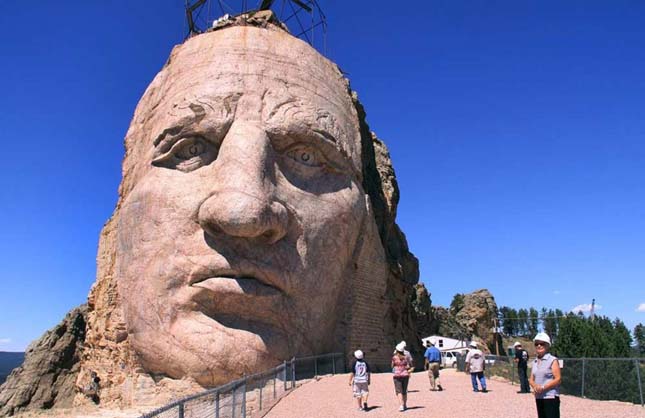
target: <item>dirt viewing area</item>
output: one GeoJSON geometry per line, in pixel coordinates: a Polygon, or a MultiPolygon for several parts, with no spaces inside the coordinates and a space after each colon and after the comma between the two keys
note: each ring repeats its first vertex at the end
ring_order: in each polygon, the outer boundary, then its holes
{"type": "MultiPolygon", "coordinates": [[[[533,394],[517,394],[519,386],[510,384],[506,381],[487,379],[488,393],[476,393],[472,391],[469,375],[451,369],[442,371],[441,376],[442,385],[445,390],[441,392],[431,392],[426,372],[414,373],[410,380],[407,410],[403,412],[398,411],[399,406],[395,397],[391,374],[373,374],[367,411],[359,411],[356,401],[352,397],[348,374],[323,377],[304,384],[286,396],[264,416],[268,418],[325,418],[368,417],[373,418],[398,416],[432,418],[474,417],[479,418],[537,418],[533,394]]],[[[640,405],[614,401],[599,401],[564,395],[561,398],[561,417],[566,418],[645,418],[645,409],[640,405]]]]}

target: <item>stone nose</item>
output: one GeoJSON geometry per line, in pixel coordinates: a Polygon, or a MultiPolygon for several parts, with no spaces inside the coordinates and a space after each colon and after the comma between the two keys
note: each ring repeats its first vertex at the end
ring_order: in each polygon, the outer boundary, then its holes
{"type": "Polygon", "coordinates": [[[286,235],[289,222],[289,212],[283,203],[275,199],[275,188],[274,157],[269,138],[263,130],[255,125],[235,122],[222,142],[218,156],[213,180],[214,184],[212,194],[201,204],[198,214],[199,223],[206,232],[213,236],[224,235],[243,238],[256,238],[270,244],[277,242],[286,235]]]}

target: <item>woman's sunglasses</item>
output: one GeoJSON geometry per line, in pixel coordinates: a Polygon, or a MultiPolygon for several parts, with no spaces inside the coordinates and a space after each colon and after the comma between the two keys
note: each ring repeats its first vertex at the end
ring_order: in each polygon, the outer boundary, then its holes
{"type": "Polygon", "coordinates": [[[543,347],[547,345],[546,343],[540,342],[535,342],[534,345],[536,347],[541,346],[543,347]]]}

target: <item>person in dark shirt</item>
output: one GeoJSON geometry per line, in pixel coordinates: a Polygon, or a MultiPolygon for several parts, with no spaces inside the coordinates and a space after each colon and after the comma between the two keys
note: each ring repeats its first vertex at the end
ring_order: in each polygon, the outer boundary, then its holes
{"type": "Polygon", "coordinates": [[[516,393],[530,393],[530,390],[527,373],[527,365],[529,356],[527,351],[523,349],[520,342],[515,342],[514,346],[515,352],[515,357],[514,361],[517,365],[518,369],[518,373],[520,384],[521,389],[516,393]]]}

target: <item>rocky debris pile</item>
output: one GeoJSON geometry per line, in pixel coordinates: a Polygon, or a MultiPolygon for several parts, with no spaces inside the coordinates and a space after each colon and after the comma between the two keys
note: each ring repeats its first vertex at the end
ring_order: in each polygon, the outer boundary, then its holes
{"type": "Polygon", "coordinates": [[[33,342],[26,350],[24,363],[19,367],[14,369],[0,389],[0,415],[9,416],[24,410],[48,409],[54,407],[71,407],[76,392],[75,383],[80,367],[80,354],[85,337],[87,306],[82,304],[68,313],[61,323],[49,330],[39,339],[33,342]]]}

